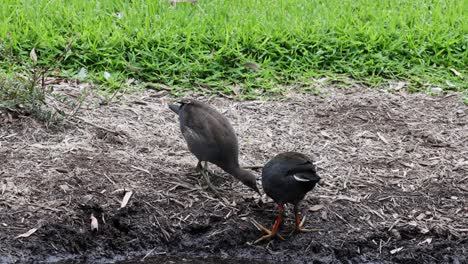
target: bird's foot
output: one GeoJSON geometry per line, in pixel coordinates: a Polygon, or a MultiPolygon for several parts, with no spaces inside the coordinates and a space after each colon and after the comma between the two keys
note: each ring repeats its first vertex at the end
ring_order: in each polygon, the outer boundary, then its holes
{"type": "Polygon", "coordinates": [[[280,238],[282,240],[286,240],[276,231],[272,231],[266,228],[260,224],[255,220],[254,219],[250,219],[251,222],[258,230],[263,231],[267,234],[261,237],[254,242],[254,244],[271,237],[276,236],[280,238]]]}
{"type": "Polygon", "coordinates": [[[317,232],[322,230],[320,229],[307,229],[303,227],[303,226],[305,222],[306,218],[305,215],[299,225],[294,226],[294,227],[290,234],[291,235],[296,232],[317,232]]]}
{"type": "Polygon", "coordinates": [[[204,179],[206,184],[207,184],[207,188],[212,190],[215,195],[216,196],[220,197],[220,193],[218,188],[217,188],[211,183],[210,178],[209,172],[206,170],[201,169],[200,172],[202,175],[204,179]]]}

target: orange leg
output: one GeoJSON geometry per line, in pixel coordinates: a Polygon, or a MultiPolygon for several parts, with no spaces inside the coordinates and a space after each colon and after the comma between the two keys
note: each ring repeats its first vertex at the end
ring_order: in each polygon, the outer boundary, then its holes
{"type": "Polygon", "coordinates": [[[298,208],[298,206],[294,206],[295,219],[296,227],[298,227],[302,226],[301,223],[300,218],[300,214],[298,208]]]}
{"type": "Polygon", "coordinates": [[[291,234],[295,232],[296,230],[302,232],[309,232],[320,231],[320,229],[305,229],[303,226],[305,222],[306,218],[304,216],[301,222],[299,210],[297,203],[295,206],[294,204],[295,222],[295,226],[291,233],[291,234]]]}
{"type": "Polygon", "coordinates": [[[278,230],[280,223],[281,223],[284,212],[284,207],[282,203],[278,203],[279,214],[278,215],[271,231],[266,228],[254,220],[252,218],[251,222],[260,230],[263,230],[268,235],[265,235],[256,240],[254,243],[257,243],[265,239],[272,237],[276,235],[277,236],[281,239],[284,240],[284,239],[278,232],[277,234],[278,230]]]}

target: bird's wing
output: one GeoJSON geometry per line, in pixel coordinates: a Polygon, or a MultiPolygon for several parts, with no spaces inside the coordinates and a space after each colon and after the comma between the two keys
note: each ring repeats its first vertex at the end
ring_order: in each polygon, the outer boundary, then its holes
{"type": "Polygon", "coordinates": [[[237,139],[235,132],[227,119],[219,113],[210,108],[193,103],[182,106],[185,107],[181,111],[181,116],[184,120],[184,125],[182,128],[182,132],[185,136],[187,135],[194,140],[213,149],[217,149],[221,152],[229,151],[224,155],[233,155],[238,152],[237,139]]]}
{"type": "Polygon", "coordinates": [[[183,136],[187,139],[187,141],[199,142],[203,142],[204,139],[200,136],[200,134],[196,132],[196,131],[191,128],[187,126],[186,125],[182,131],[183,136]]]}
{"type": "Polygon", "coordinates": [[[305,175],[299,174],[294,174],[292,175],[295,180],[299,182],[308,182],[312,181],[312,180],[306,177],[303,176],[305,175]]]}
{"type": "Polygon", "coordinates": [[[296,181],[301,182],[308,182],[316,180],[317,175],[316,174],[316,170],[315,166],[311,160],[307,157],[304,155],[295,155],[291,161],[290,162],[291,167],[290,168],[287,173],[288,177],[293,177],[296,181]]]}

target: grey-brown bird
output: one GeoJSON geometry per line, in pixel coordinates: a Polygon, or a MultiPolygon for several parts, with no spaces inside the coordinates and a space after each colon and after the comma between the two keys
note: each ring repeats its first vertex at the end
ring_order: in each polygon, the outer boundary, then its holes
{"type": "Polygon", "coordinates": [[[295,227],[293,231],[302,231],[300,232],[316,231],[303,228],[305,218],[301,221],[299,213],[299,204],[304,198],[306,194],[314,188],[321,178],[317,175],[315,166],[310,158],[303,154],[295,152],[284,152],[276,156],[265,165],[262,170],[262,184],[264,192],[277,203],[279,211],[277,218],[273,226],[272,230],[269,230],[254,220],[252,218],[252,223],[259,229],[268,233],[254,242],[257,243],[267,238],[277,235],[283,240],[282,236],[277,233],[284,213],[284,204],[291,203],[294,205],[295,220],[295,227]]]}
{"type": "Polygon", "coordinates": [[[199,170],[210,188],[217,194],[219,194],[214,186],[210,183],[207,167],[207,162],[213,163],[242,182],[244,184],[260,194],[256,182],[256,178],[253,174],[239,166],[238,157],[239,153],[238,140],[234,130],[227,118],[207,104],[193,99],[185,99],[178,102],[178,105],[174,104],[169,105],[169,108],[179,116],[180,128],[189,149],[198,159],[197,170],[199,170]],[[201,165],[204,161],[205,166],[201,165]]]}

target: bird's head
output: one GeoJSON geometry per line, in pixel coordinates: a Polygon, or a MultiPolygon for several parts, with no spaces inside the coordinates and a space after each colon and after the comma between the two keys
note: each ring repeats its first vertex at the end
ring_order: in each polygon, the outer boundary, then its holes
{"type": "Polygon", "coordinates": [[[242,183],[258,193],[261,197],[261,194],[259,190],[257,185],[256,176],[250,172],[246,170],[242,169],[240,169],[238,173],[235,175],[234,176],[239,179],[242,183]]]}

